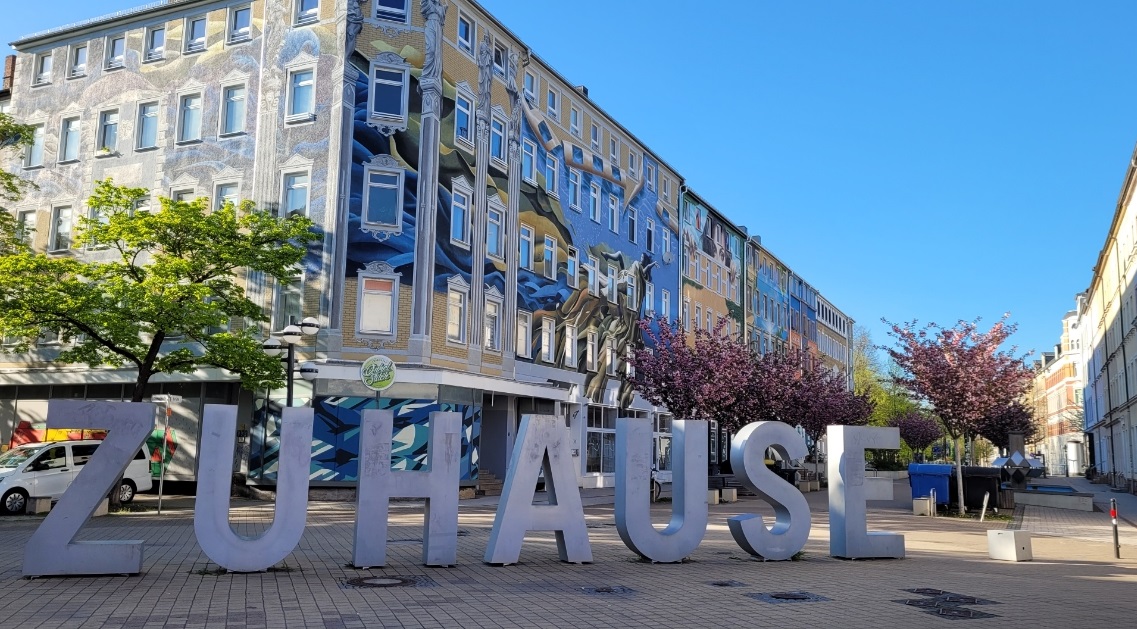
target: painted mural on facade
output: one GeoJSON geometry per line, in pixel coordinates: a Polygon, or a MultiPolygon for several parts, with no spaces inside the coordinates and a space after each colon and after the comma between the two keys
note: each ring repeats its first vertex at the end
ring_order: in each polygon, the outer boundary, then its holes
{"type": "Polygon", "coordinates": [[[686,194],[683,199],[681,232],[682,244],[683,298],[689,311],[685,316],[700,328],[714,327],[720,317],[730,317],[731,331],[741,334],[744,321],[743,302],[743,234],[694,197],[686,194]]]}

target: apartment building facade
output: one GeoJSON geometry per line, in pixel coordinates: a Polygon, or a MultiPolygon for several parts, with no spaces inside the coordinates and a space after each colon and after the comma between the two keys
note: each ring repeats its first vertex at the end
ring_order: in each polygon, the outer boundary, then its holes
{"type": "Polygon", "coordinates": [[[1081,339],[1079,332],[1077,311],[1072,310],[1063,317],[1060,341],[1048,352],[1044,352],[1034,365],[1036,371],[1030,391],[1037,428],[1035,439],[1037,451],[1042,454],[1048,473],[1056,475],[1080,474],[1084,459],[1082,426],[1084,422],[1082,397],[1083,389],[1081,339]]]}
{"type": "MultiPolygon", "coordinates": [[[[403,470],[425,466],[428,415],[439,410],[463,414],[462,480],[472,484],[482,471],[504,476],[523,413],[560,415],[570,429],[574,462],[585,486],[611,485],[615,466],[615,417],[650,417],[656,425],[656,463],[669,467],[671,415],[636,395],[629,383],[628,353],[644,338],[636,322],[654,317],[700,325],[724,315],[740,337],[746,324],[745,234],[687,189],[680,174],[475,2],[460,0],[171,0],[16,41],[18,76],[29,79],[15,91],[12,114],[37,128],[37,143],[19,168],[41,187],[13,210],[36,225],[35,247],[62,255],[100,256],[70,248],[70,227],[96,182],[107,177],[172,198],[209,197],[213,203],[247,198],[278,213],[299,212],[313,218],[324,237],[293,282],[274,283],[250,276],[247,290],[273,317],[266,336],[294,320],[315,316],[322,328],[312,345],[298,348],[308,380],[297,380],[296,404],[313,406],[316,414],[311,479],[330,485],[356,478],[359,416],[367,408],[391,408],[397,417],[393,456],[403,470]],[[379,397],[360,382],[359,364],[375,353],[389,356],[399,365],[396,383],[379,397]]],[[[285,392],[245,393],[228,374],[203,368],[193,375],[159,379],[153,391],[183,395],[176,416],[184,438],[179,473],[192,479],[202,403],[239,403],[249,432],[248,477],[255,483],[275,480],[278,417],[285,392]]],[[[45,341],[30,355],[1,357],[0,414],[15,432],[23,421],[33,426],[52,396],[117,399],[130,373],[63,367],[49,363],[58,348],[45,341]]]]}

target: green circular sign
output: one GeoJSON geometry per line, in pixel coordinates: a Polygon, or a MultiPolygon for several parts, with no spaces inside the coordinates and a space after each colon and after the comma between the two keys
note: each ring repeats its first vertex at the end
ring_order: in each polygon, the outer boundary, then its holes
{"type": "Polygon", "coordinates": [[[361,366],[361,380],[365,386],[375,391],[384,391],[394,384],[396,372],[395,362],[388,357],[381,355],[375,355],[366,359],[361,366]]]}

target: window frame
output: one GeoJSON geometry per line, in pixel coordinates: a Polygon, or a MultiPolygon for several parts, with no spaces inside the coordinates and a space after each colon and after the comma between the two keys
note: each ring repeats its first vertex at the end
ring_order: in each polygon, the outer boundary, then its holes
{"type": "Polygon", "coordinates": [[[203,92],[191,92],[178,95],[178,103],[175,145],[184,145],[198,143],[202,141],[202,126],[204,115],[204,103],[203,92]],[[199,100],[197,109],[201,111],[198,115],[196,138],[184,139],[185,127],[185,113],[187,109],[185,105],[186,100],[195,97],[199,100]]]}
{"type": "Polygon", "coordinates": [[[48,240],[46,245],[48,253],[57,253],[69,251],[73,247],[74,208],[70,205],[61,205],[59,206],[52,206],[51,210],[48,240]],[[65,247],[58,247],[60,221],[59,218],[63,210],[67,212],[66,230],[67,244],[65,247]]]}
{"type": "Polygon", "coordinates": [[[522,142],[522,157],[521,172],[523,180],[534,185],[537,183],[537,151],[536,144],[530,140],[527,139],[522,142]],[[528,158],[528,166],[526,161],[528,158]]]}
{"type": "MultiPolygon", "coordinates": [[[[405,126],[409,118],[409,68],[406,64],[397,65],[390,63],[381,63],[373,61],[370,65],[369,74],[368,107],[368,119],[395,126],[405,126]],[[401,84],[400,113],[395,114],[375,112],[375,84],[380,81],[376,77],[376,72],[380,70],[395,73],[401,73],[401,84]]],[[[388,85],[393,84],[384,78],[383,83],[388,85]]]]}
{"type": "Polygon", "coordinates": [[[446,308],[446,344],[466,345],[468,341],[470,286],[459,276],[455,275],[448,280],[446,308]],[[458,305],[460,311],[458,323],[458,333],[457,338],[451,334],[454,313],[452,300],[453,296],[459,298],[458,305]]]}
{"type": "Polygon", "coordinates": [[[473,59],[475,55],[475,44],[477,40],[477,23],[464,12],[460,10],[456,24],[456,36],[455,40],[458,49],[473,59]],[[462,22],[466,23],[469,29],[468,38],[464,39],[461,35],[461,27],[462,22]]]}
{"type": "Polygon", "coordinates": [[[389,22],[408,24],[410,23],[410,13],[409,0],[403,0],[402,18],[389,17],[381,16],[379,13],[380,6],[377,1],[373,2],[371,14],[374,19],[389,22]]]}
{"type": "Polygon", "coordinates": [[[536,101],[536,93],[540,87],[540,79],[538,75],[528,70],[526,70],[523,77],[522,90],[523,96],[533,105],[536,101]]]}
{"type": "Polygon", "coordinates": [[[294,124],[311,122],[315,120],[317,103],[316,95],[317,79],[316,65],[303,65],[289,68],[287,75],[287,85],[284,122],[289,125],[294,124]],[[295,112],[296,100],[295,93],[297,86],[294,82],[295,77],[305,73],[310,73],[310,96],[307,111],[295,112]]]}
{"type": "Polygon", "coordinates": [[[639,179],[638,165],[639,161],[637,152],[629,148],[627,164],[629,176],[633,179],[639,179]]]}
{"type": "Polygon", "coordinates": [[[557,158],[551,155],[546,155],[545,177],[546,179],[545,186],[545,190],[548,195],[559,199],[559,193],[558,189],[559,179],[558,175],[560,162],[557,158]]]}
{"type": "Polygon", "coordinates": [[[98,114],[98,125],[96,131],[96,155],[102,154],[103,149],[110,149],[107,155],[115,155],[118,151],[118,131],[122,118],[120,108],[101,110],[98,114]],[[107,144],[106,132],[110,123],[107,117],[112,114],[116,116],[116,121],[113,123],[115,128],[115,138],[112,144],[107,144]]]}
{"type": "Polygon", "coordinates": [[[665,288],[661,290],[660,301],[663,320],[670,322],[670,293],[668,289],[665,288]]]}
{"type": "Polygon", "coordinates": [[[125,55],[127,48],[126,33],[105,36],[104,47],[104,71],[110,71],[120,69],[125,67],[125,55]],[[122,41],[123,50],[120,56],[112,56],[113,47],[113,43],[118,40],[122,41]]]}
{"type": "Polygon", "coordinates": [[[588,273],[588,289],[591,295],[595,297],[603,297],[600,288],[599,274],[600,269],[599,267],[600,263],[598,257],[589,255],[588,273]]]}
{"type": "Polygon", "coordinates": [[[569,204],[571,208],[579,212],[583,209],[581,207],[582,193],[582,176],[580,171],[569,166],[568,171],[568,176],[569,204]]]}
{"type": "Polygon", "coordinates": [[[656,239],[655,232],[655,220],[649,216],[645,218],[645,249],[650,253],[654,254],[655,252],[656,239]]]}
{"type": "Polygon", "coordinates": [[[565,323],[563,363],[566,368],[579,369],[578,362],[577,347],[577,325],[570,323],[565,323]]]}
{"type": "Polygon", "coordinates": [[[649,164],[645,161],[644,165],[645,177],[645,184],[648,189],[655,192],[656,186],[656,169],[654,165],[649,164]]]}
{"type": "Polygon", "coordinates": [[[320,0],[315,0],[315,6],[307,11],[303,11],[302,6],[303,0],[294,0],[293,22],[293,26],[306,26],[320,22],[319,11],[320,13],[320,0]]]}
{"type": "Polygon", "coordinates": [[[486,294],[484,299],[483,318],[484,337],[483,340],[483,349],[493,353],[500,353],[502,350],[502,326],[503,298],[495,294],[486,294]],[[491,304],[496,307],[497,314],[494,318],[492,328],[489,324],[491,304]]]}
{"type": "Polygon", "coordinates": [[[159,144],[159,129],[160,101],[147,101],[145,102],[140,102],[136,105],[134,150],[138,151],[153,150],[158,148],[159,144]],[[144,125],[144,108],[151,105],[155,108],[152,116],[154,121],[154,141],[152,145],[146,146],[142,146],[144,125]]]}
{"type": "Polygon", "coordinates": [[[235,206],[240,200],[240,182],[236,180],[222,180],[213,182],[213,193],[210,204],[210,207],[215,211],[223,208],[228,196],[222,194],[222,188],[232,187],[235,192],[232,200],[235,206]]]}
{"type": "Polygon", "coordinates": [[[620,159],[621,140],[613,134],[610,137],[610,150],[609,154],[612,165],[618,167],[621,162],[620,159]]]}
{"type": "Polygon", "coordinates": [[[549,316],[543,316],[541,322],[541,353],[540,358],[543,362],[550,363],[555,363],[555,356],[556,334],[555,336],[556,323],[554,318],[549,316]]]}
{"type": "Polygon", "coordinates": [[[570,106],[570,112],[569,131],[570,135],[579,138],[581,137],[581,124],[582,115],[581,110],[574,106],[570,106]]]}
{"type": "Polygon", "coordinates": [[[616,234],[620,234],[620,217],[619,200],[617,195],[610,193],[608,196],[608,201],[609,217],[608,226],[609,230],[616,234]]]}
{"type": "Polygon", "coordinates": [[[637,219],[637,213],[634,207],[629,206],[626,212],[628,220],[629,241],[633,244],[638,244],[638,237],[637,232],[638,228],[637,219]]]}
{"type": "Polygon", "coordinates": [[[31,237],[35,234],[38,211],[34,209],[23,209],[17,211],[15,217],[15,228],[14,235],[21,241],[30,246],[33,244],[31,237]]]}
{"type": "Polygon", "coordinates": [[[516,322],[515,337],[516,344],[515,351],[516,355],[523,358],[531,359],[532,321],[532,313],[524,310],[519,310],[517,316],[516,322]],[[521,333],[524,329],[524,335],[521,333]]]}
{"type": "Polygon", "coordinates": [[[535,232],[531,226],[521,223],[519,229],[518,268],[530,271],[534,271],[534,244],[535,232]],[[523,254],[527,242],[529,254],[528,256],[523,254]]]}
{"type": "Polygon", "coordinates": [[[605,343],[605,348],[607,359],[606,375],[611,376],[618,376],[618,366],[617,362],[618,356],[618,351],[616,339],[608,336],[605,343]]]}
{"type": "Polygon", "coordinates": [[[66,78],[70,79],[77,78],[81,78],[86,76],[89,62],[90,50],[88,42],[83,42],[70,45],[68,50],[67,65],[67,74],[66,78]],[[77,64],[76,56],[81,49],[84,53],[84,61],[81,65],[77,64]]]}
{"type": "Polygon", "coordinates": [[[506,122],[500,115],[492,114],[490,124],[490,152],[491,160],[503,166],[507,166],[507,149],[506,145],[508,140],[506,122]],[[500,156],[493,151],[493,138],[496,134],[500,138],[499,145],[500,156]]]}
{"type": "Polygon", "coordinates": [[[606,276],[607,282],[606,291],[606,296],[609,303],[618,304],[618,296],[619,272],[615,265],[608,263],[606,276]]]}
{"type": "Polygon", "coordinates": [[[451,186],[451,224],[449,237],[452,244],[467,249],[471,248],[473,222],[471,209],[473,204],[473,191],[471,186],[463,180],[455,179],[451,186]],[[463,232],[464,238],[455,238],[454,233],[456,200],[460,196],[465,197],[465,202],[463,209],[463,232]]]}
{"type": "Polygon", "coordinates": [[[166,47],[166,27],[165,22],[147,27],[144,32],[142,63],[146,63],[164,60],[166,47]],[[159,31],[162,33],[162,44],[158,47],[153,47],[153,34],[159,31]]]}
{"type": "Polygon", "coordinates": [[[475,147],[475,135],[474,137],[476,114],[476,100],[473,94],[464,89],[457,89],[455,99],[454,130],[454,136],[455,144],[462,146],[472,151],[475,147]],[[467,119],[466,134],[465,136],[459,134],[458,115],[458,111],[464,111],[467,119]],[[465,101],[467,105],[463,108],[461,105],[461,101],[465,101]]]}
{"type": "Polygon", "coordinates": [[[184,55],[195,54],[203,52],[208,48],[208,14],[198,14],[200,15],[189,16],[185,18],[183,28],[183,44],[182,49],[184,55]],[[200,44],[195,43],[199,40],[189,38],[193,24],[198,21],[203,22],[203,33],[200,39],[200,44]]]}
{"type": "Polygon", "coordinates": [[[37,54],[34,56],[34,71],[32,79],[32,86],[37,87],[51,84],[53,80],[54,66],[53,50],[37,54]],[[43,67],[45,63],[49,66],[46,70],[43,67]]]}
{"type": "Polygon", "coordinates": [[[222,84],[220,92],[221,100],[221,108],[219,120],[218,138],[225,138],[247,134],[248,118],[248,86],[246,82],[222,84]],[[226,130],[226,125],[232,102],[228,95],[230,91],[238,88],[242,90],[242,95],[239,100],[242,108],[240,128],[233,130],[226,130]]]}
{"type": "Polygon", "coordinates": [[[61,119],[57,163],[60,164],[67,164],[80,161],[82,136],[82,120],[80,116],[72,116],[61,119]],[[68,146],[74,146],[74,155],[68,156],[68,146]],[[68,124],[73,122],[75,125],[74,131],[70,130],[68,124]],[[74,143],[70,142],[74,136],[74,143]]]}
{"type": "Polygon", "coordinates": [[[570,246],[566,248],[566,282],[569,287],[575,289],[578,287],[579,281],[578,277],[580,270],[580,261],[579,252],[576,247],[570,246]]]}
{"type": "MultiPolygon", "coordinates": [[[[311,213],[311,195],[312,179],[310,169],[300,169],[298,170],[288,170],[281,173],[280,203],[280,216],[285,217],[289,216],[285,201],[288,197],[290,189],[289,184],[289,178],[304,177],[305,181],[303,186],[304,190],[304,201],[303,216],[310,217],[311,213]]],[[[300,186],[294,186],[295,189],[300,186]]]]}
{"type": "Polygon", "coordinates": [[[599,224],[601,221],[601,196],[602,192],[599,184],[591,181],[589,193],[589,218],[594,222],[599,224]]]}
{"type": "Polygon", "coordinates": [[[505,221],[506,209],[499,207],[494,207],[492,203],[487,210],[486,234],[487,248],[486,252],[488,257],[495,260],[505,261],[506,242],[505,221]],[[491,249],[489,235],[491,225],[497,225],[497,250],[491,249]],[[496,214],[497,220],[493,219],[496,214]]]}
{"type": "Polygon", "coordinates": [[[401,232],[403,225],[403,213],[402,206],[405,195],[405,170],[397,166],[389,167],[368,166],[364,167],[363,192],[361,210],[361,225],[365,228],[372,230],[392,231],[401,232]],[[396,198],[398,203],[395,213],[395,224],[390,224],[368,220],[372,182],[370,176],[374,174],[391,175],[396,177],[396,184],[392,187],[397,191],[396,198]]]}
{"type": "Polygon", "coordinates": [[[33,128],[33,143],[27,147],[23,162],[23,168],[28,169],[43,168],[46,149],[46,124],[41,122],[29,125],[33,128]],[[38,145],[38,160],[32,161],[38,145]]]}
{"type": "Polygon", "coordinates": [[[593,121],[590,126],[590,148],[593,153],[597,153],[601,150],[603,133],[599,126],[593,121]]]}
{"type": "Polygon", "coordinates": [[[560,118],[560,94],[554,88],[548,88],[547,90],[545,108],[547,116],[554,121],[559,122],[560,118]]]}
{"type": "Polygon", "coordinates": [[[503,80],[506,75],[506,65],[508,62],[508,47],[503,44],[497,37],[494,37],[492,47],[493,52],[492,57],[492,71],[495,76],[503,80]]]}
{"type": "Polygon", "coordinates": [[[594,329],[589,329],[586,334],[586,370],[589,372],[596,372],[598,369],[598,363],[599,341],[598,332],[594,329]]]}
{"type": "Polygon", "coordinates": [[[558,262],[557,258],[558,254],[558,242],[556,238],[550,235],[546,234],[544,238],[542,258],[543,267],[542,272],[545,278],[553,280],[557,280],[558,262]]]}
{"type": "Polygon", "coordinates": [[[253,12],[251,3],[236,5],[228,7],[226,25],[226,44],[229,45],[244,43],[253,40],[253,12]],[[248,10],[248,25],[242,30],[237,29],[237,19],[240,12],[248,10]]]}

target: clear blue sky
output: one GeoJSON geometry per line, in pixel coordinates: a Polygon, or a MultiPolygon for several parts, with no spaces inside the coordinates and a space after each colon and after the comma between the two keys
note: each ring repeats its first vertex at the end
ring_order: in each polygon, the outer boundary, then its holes
{"type": "MultiPolygon", "coordinates": [[[[702,196],[754,234],[840,308],[870,329],[879,344],[887,341],[880,319],[949,322],[981,316],[990,323],[1008,310],[1021,327],[1014,339],[1022,349],[1046,350],[1058,340],[1061,316],[1074,305],[1074,294],[1086,288],[1109,225],[1137,133],[1137,66],[1131,27],[1137,23],[1137,2],[977,1],[681,2],[677,0],[576,0],[570,12],[520,0],[483,0],[483,4],[568,79],[589,86],[592,98],[677,169],[702,196]]],[[[134,0],[56,0],[50,3],[6,2],[0,32],[3,41],[63,22],[143,4],[134,0]]]]}

